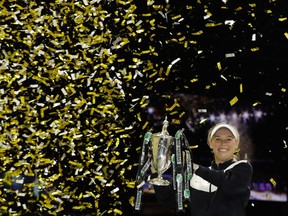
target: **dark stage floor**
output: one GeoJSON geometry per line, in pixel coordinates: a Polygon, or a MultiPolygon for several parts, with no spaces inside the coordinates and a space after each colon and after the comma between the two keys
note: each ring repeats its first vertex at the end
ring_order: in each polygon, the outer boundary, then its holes
{"type": "MultiPolygon", "coordinates": [[[[287,216],[288,214],[288,203],[286,202],[280,202],[258,201],[250,201],[247,207],[247,216],[279,216],[287,216]]],[[[172,211],[162,207],[157,201],[154,193],[145,193],[143,199],[143,206],[142,211],[143,209],[142,215],[145,216],[171,216],[176,214],[172,211]]]]}

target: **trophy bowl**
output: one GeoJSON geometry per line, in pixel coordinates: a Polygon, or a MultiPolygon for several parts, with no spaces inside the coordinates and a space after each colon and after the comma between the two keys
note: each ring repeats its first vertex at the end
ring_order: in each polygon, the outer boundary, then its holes
{"type": "Polygon", "coordinates": [[[174,139],[173,137],[168,135],[168,133],[163,133],[163,131],[160,133],[152,134],[151,140],[152,156],[151,164],[155,169],[156,170],[158,175],[157,177],[150,180],[149,183],[160,186],[167,186],[170,184],[168,180],[164,179],[162,175],[170,167],[171,163],[171,146],[173,143],[174,139]]]}

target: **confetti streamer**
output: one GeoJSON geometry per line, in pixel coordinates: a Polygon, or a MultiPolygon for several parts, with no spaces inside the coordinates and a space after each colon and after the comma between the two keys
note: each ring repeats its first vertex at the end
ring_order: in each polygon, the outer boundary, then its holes
{"type": "Polygon", "coordinates": [[[237,104],[238,100],[237,96],[234,97],[234,98],[230,100],[230,104],[231,106],[235,105],[236,102],[237,104]]]}

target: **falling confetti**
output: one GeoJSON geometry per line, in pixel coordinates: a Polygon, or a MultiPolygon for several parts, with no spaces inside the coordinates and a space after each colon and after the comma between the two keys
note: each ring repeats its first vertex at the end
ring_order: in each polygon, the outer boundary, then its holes
{"type": "MultiPolygon", "coordinates": [[[[272,55],[280,62],[282,56],[269,48],[266,44],[287,42],[287,30],[283,31],[287,21],[281,0],[259,2],[209,1],[126,1],[112,0],[74,1],[59,0],[55,1],[1,1],[0,6],[0,149],[1,172],[0,191],[1,198],[0,205],[1,213],[20,214],[40,214],[57,215],[61,214],[93,212],[97,215],[123,215],[127,212],[131,212],[135,186],[134,182],[141,138],[146,131],[157,128],[157,124],[147,118],[147,110],[153,102],[165,104],[162,111],[170,116],[174,125],[180,126],[188,115],[174,96],[175,93],[188,92],[211,96],[220,95],[230,99],[225,102],[226,107],[241,104],[244,97],[260,89],[251,106],[261,105],[265,102],[263,98],[270,89],[261,90],[260,86],[277,86],[278,91],[271,93],[271,100],[278,99],[277,103],[283,105],[287,94],[287,85],[275,71],[283,70],[281,64],[275,65],[268,61],[272,55]],[[256,67],[249,67],[261,58],[268,60],[256,67]]],[[[201,113],[205,114],[215,111],[212,107],[203,107],[201,113]]],[[[203,118],[199,123],[204,125],[208,118],[203,118]]]]}

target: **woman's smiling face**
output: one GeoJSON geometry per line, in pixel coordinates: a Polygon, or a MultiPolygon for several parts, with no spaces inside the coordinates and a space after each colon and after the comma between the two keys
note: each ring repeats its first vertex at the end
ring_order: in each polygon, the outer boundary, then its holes
{"type": "Polygon", "coordinates": [[[212,150],[214,154],[215,161],[217,164],[225,162],[234,158],[234,154],[238,148],[239,143],[234,136],[230,130],[226,128],[219,128],[215,133],[211,139],[209,145],[212,150]]]}

